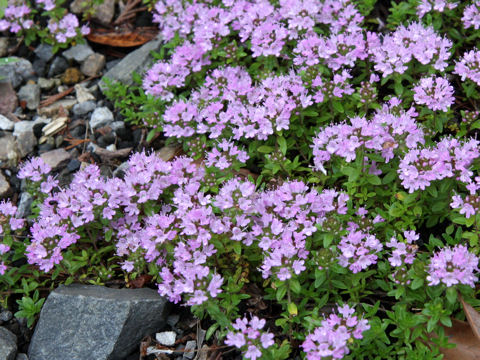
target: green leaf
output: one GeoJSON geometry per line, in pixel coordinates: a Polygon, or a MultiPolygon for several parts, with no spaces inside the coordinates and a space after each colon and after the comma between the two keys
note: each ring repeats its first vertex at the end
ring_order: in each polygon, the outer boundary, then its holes
{"type": "Polygon", "coordinates": [[[301,291],[301,287],[300,282],[296,279],[290,279],[289,281],[289,285],[293,292],[297,294],[299,294],[301,291]]]}
{"type": "Polygon", "coordinates": [[[156,129],[151,129],[147,135],[146,140],[147,143],[149,143],[153,138],[156,134],[157,133],[156,129]]]}
{"type": "Polygon", "coordinates": [[[340,113],[344,113],[344,108],[341,102],[336,101],[332,101],[332,105],[335,110],[340,113]]]}
{"type": "Polygon", "coordinates": [[[373,185],[381,185],[382,183],[381,179],[378,176],[374,175],[370,175],[372,176],[368,176],[367,179],[368,183],[369,183],[373,185]]]}
{"type": "Polygon", "coordinates": [[[277,142],[283,155],[286,155],[287,151],[287,142],[284,137],[280,136],[278,137],[277,138],[277,142]]]}
{"type": "Polygon", "coordinates": [[[282,284],[276,291],[276,297],[277,301],[281,301],[283,299],[287,292],[287,288],[285,284],[282,284]]]}
{"type": "Polygon", "coordinates": [[[218,323],[214,323],[208,328],[205,336],[205,340],[209,340],[211,337],[219,327],[220,325],[218,323]]]}
{"type": "Polygon", "coordinates": [[[456,303],[457,297],[457,292],[455,287],[449,287],[446,292],[446,296],[449,303],[454,304],[456,303]]]}
{"type": "Polygon", "coordinates": [[[292,302],[288,304],[288,310],[289,314],[293,316],[297,316],[298,314],[298,309],[295,303],[292,302]]]}
{"type": "Polygon", "coordinates": [[[410,286],[412,290],[414,290],[418,289],[423,286],[424,282],[424,280],[420,278],[417,278],[413,280],[410,286]]]}
{"type": "Polygon", "coordinates": [[[267,154],[272,152],[274,149],[273,147],[265,145],[263,145],[257,148],[257,150],[258,152],[267,154]]]}

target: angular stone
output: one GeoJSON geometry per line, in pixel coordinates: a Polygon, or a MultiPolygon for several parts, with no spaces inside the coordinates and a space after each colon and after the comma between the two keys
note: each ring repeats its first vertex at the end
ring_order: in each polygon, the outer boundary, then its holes
{"type": "Polygon", "coordinates": [[[20,156],[18,151],[16,142],[14,136],[10,134],[6,134],[2,137],[0,137],[0,167],[4,167],[15,166],[18,162],[20,156]]]}
{"type": "Polygon", "coordinates": [[[99,83],[102,93],[107,87],[103,79],[108,78],[114,82],[118,81],[126,85],[132,85],[133,83],[132,74],[134,71],[142,75],[145,71],[153,62],[153,58],[150,54],[151,51],[159,51],[163,43],[161,37],[157,36],[156,38],[148,42],[138,49],[130,53],[104,75],[102,79],[99,83]]]}
{"type": "Polygon", "coordinates": [[[197,343],[195,340],[189,340],[191,341],[187,341],[184,351],[183,359],[193,359],[193,358],[195,354],[195,350],[197,343]]]}
{"type": "MultiPolygon", "coordinates": [[[[5,198],[9,196],[11,192],[11,188],[9,183],[7,179],[3,174],[4,173],[0,172],[0,198],[5,198]]],[[[1,312],[0,314],[0,320],[5,321],[1,319],[1,312]]]]}
{"type": "Polygon", "coordinates": [[[2,115],[0,115],[0,130],[8,131],[12,131],[14,128],[14,122],[2,115]]]}
{"type": "Polygon", "coordinates": [[[31,214],[31,206],[34,200],[32,195],[31,195],[27,192],[22,192],[20,196],[20,199],[17,205],[16,217],[19,218],[25,218],[31,214]]]}
{"type": "Polygon", "coordinates": [[[113,18],[115,9],[115,0],[105,0],[100,4],[95,6],[94,9],[93,14],[93,19],[97,20],[99,22],[104,25],[110,25],[111,22],[113,18]]]}
{"type": "Polygon", "coordinates": [[[87,360],[116,360],[125,359],[130,352],[137,348],[142,337],[161,328],[165,320],[166,300],[158,295],[156,291],[147,288],[137,289],[112,289],[99,286],[83,285],[73,285],[69,286],[61,286],[50,294],[43,307],[28,352],[30,360],[62,360],[66,359],[87,360]]]}
{"type": "Polygon", "coordinates": [[[96,103],[93,101],[87,101],[75,105],[72,111],[74,115],[79,116],[84,115],[94,110],[96,106],[96,103]]]}
{"type": "Polygon", "coordinates": [[[17,339],[15,335],[7,329],[3,327],[0,327],[0,359],[11,360],[15,360],[17,349],[17,344],[16,346],[17,339]]]}
{"type": "Polygon", "coordinates": [[[110,123],[114,121],[114,118],[112,112],[106,107],[101,107],[96,109],[95,109],[91,117],[90,121],[90,125],[92,129],[95,129],[101,127],[110,123]]]}
{"type": "Polygon", "coordinates": [[[101,54],[95,53],[86,58],[84,62],[82,63],[81,68],[81,72],[85,75],[90,77],[97,76],[105,66],[105,56],[101,54]]]}
{"type": "Polygon", "coordinates": [[[37,144],[37,139],[34,134],[33,131],[26,131],[17,136],[17,146],[19,153],[22,158],[27,156],[28,154],[32,152],[37,144]]]}
{"type": "Polygon", "coordinates": [[[14,112],[14,111],[18,105],[18,101],[16,93],[10,82],[6,82],[2,83],[0,79],[0,114],[8,114],[14,112]]]}
{"type": "Polygon", "coordinates": [[[35,121],[30,121],[26,120],[14,123],[14,128],[13,135],[18,137],[20,135],[25,132],[32,132],[35,126],[42,123],[45,124],[50,122],[52,120],[41,117],[37,117],[35,121]]]}
{"type": "Polygon", "coordinates": [[[27,60],[22,58],[16,57],[12,57],[13,61],[8,64],[0,66],[0,82],[11,82],[12,86],[16,88],[23,83],[22,82],[28,79],[33,77],[35,75],[32,64],[27,60]]]}
{"type": "Polygon", "coordinates": [[[53,47],[51,45],[45,44],[41,44],[34,51],[36,56],[40,59],[46,62],[50,61],[53,57],[54,55],[52,49],[53,51],[53,47]]]}
{"type": "Polygon", "coordinates": [[[63,56],[68,60],[74,60],[79,63],[81,63],[89,56],[94,53],[90,46],[86,44],[78,44],[63,52],[63,56]]]}
{"type": "Polygon", "coordinates": [[[60,56],[56,56],[50,65],[50,67],[47,77],[51,78],[62,73],[68,68],[68,64],[66,60],[62,57],[60,56]]]}
{"type": "Polygon", "coordinates": [[[16,360],[29,360],[27,354],[22,353],[18,353],[15,359],[16,360]]]}
{"type": "Polygon", "coordinates": [[[37,81],[38,86],[43,90],[49,90],[53,88],[56,84],[55,79],[48,79],[40,77],[37,81]]]}
{"type": "Polygon", "coordinates": [[[157,342],[162,345],[167,346],[173,346],[175,343],[176,337],[176,333],[173,331],[163,331],[165,332],[156,333],[155,337],[157,342]]]}
{"type": "Polygon", "coordinates": [[[65,165],[69,162],[70,158],[70,155],[65,149],[61,148],[57,149],[46,152],[42,154],[41,155],[42,160],[52,168],[52,170],[56,170],[63,165],[65,165]]]}
{"type": "Polygon", "coordinates": [[[25,101],[26,105],[26,107],[30,110],[34,110],[39,106],[40,100],[40,87],[36,84],[28,84],[21,87],[18,93],[18,97],[20,101],[25,101]]]}
{"type": "Polygon", "coordinates": [[[74,86],[76,95],[76,100],[77,98],[78,103],[82,103],[86,101],[95,100],[95,98],[85,87],[80,84],[78,84],[74,86]]]}
{"type": "Polygon", "coordinates": [[[38,109],[38,113],[39,115],[52,116],[59,112],[60,107],[62,107],[66,110],[68,111],[72,109],[75,104],[77,103],[76,99],[64,99],[56,102],[48,106],[42,107],[38,109]]]}

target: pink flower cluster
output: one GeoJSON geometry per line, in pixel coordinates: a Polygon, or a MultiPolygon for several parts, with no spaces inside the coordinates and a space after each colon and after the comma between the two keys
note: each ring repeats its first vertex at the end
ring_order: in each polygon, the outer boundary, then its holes
{"type": "Polygon", "coordinates": [[[337,248],[339,249],[340,253],[338,256],[339,264],[344,267],[348,267],[354,274],[365,269],[369,266],[376,263],[378,258],[377,254],[383,249],[383,247],[379,240],[373,235],[361,232],[362,231],[350,231],[347,236],[343,236],[337,248]]]}
{"type": "Polygon", "coordinates": [[[473,4],[468,5],[465,7],[462,19],[463,24],[465,29],[472,27],[476,30],[480,28],[480,1],[476,0],[475,0],[473,4]]]}
{"type": "Polygon", "coordinates": [[[301,78],[293,73],[288,75],[268,77],[259,84],[255,86],[247,72],[241,68],[226,67],[214,70],[207,78],[204,85],[192,93],[190,99],[177,101],[166,108],[164,115],[164,133],[170,137],[189,137],[195,134],[204,134],[208,133],[210,138],[227,137],[233,136],[235,140],[242,138],[254,138],[265,140],[276,131],[288,129],[292,112],[299,107],[305,107],[311,104],[310,98],[302,84],[301,78]]]}
{"type": "Polygon", "coordinates": [[[274,345],[274,335],[268,332],[262,331],[266,322],[264,319],[260,319],[256,316],[253,316],[250,321],[246,317],[242,319],[238,318],[232,325],[234,330],[227,333],[225,344],[231,346],[233,346],[241,350],[244,358],[254,360],[262,356],[262,349],[266,349],[274,345]]]}
{"type": "Polygon", "coordinates": [[[421,20],[428,12],[435,11],[442,13],[447,9],[451,10],[457,7],[459,5],[455,1],[447,0],[420,0],[420,4],[417,7],[417,14],[421,20]]]}
{"type": "Polygon", "coordinates": [[[347,305],[337,307],[338,315],[334,313],[327,318],[323,320],[322,325],[314,330],[314,332],[308,335],[302,345],[303,350],[305,351],[307,360],[337,359],[341,359],[350,352],[348,346],[356,339],[362,339],[364,330],[365,331],[371,328],[367,320],[358,318],[355,314],[355,309],[347,305]]]}
{"type": "Polygon", "coordinates": [[[446,78],[431,76],[422,78],[418,84],[413,88],[414,94],[414,101],[418,104],[426,106],[433,111],[440,110],[444,112],[448,111],[449,107],[454,103],[455,99],[453,95],[454,90],[446,78]]]}
{"type": "Polygon", "coordinates": [[[480,86],[480,52],[477,48],[469,51],[464,54],[462,58],[456,63],[455,68],[455,73],[461,76],[462,81],[468,79],[474,82],[480,86]]]}
{"type": "Polygon", "coordinates": [[[469,252],[466,246],[462,245],[456,245],[454,248],[446,247],[435,253],[431,259],[428,271],[427,282],[428,280],[430,287],[441,283],[446,285],[448,287],[458,284],[464,284],[473,287],[478,279],[476,274],[479,270],[478,266],[479,258],[474,254],[469,252]]]}
{"type": "MultiPolygon", "coordinates": [[[[305,261],[309,253],[306,249],[306,238],[312,235],[330,212],[345,214],[348,196],[332,190],[325,190],[320,194],[298,181],[287,182],[276,189],[256,193],[254,184],[233,179],[224,184],[217,195],[213,196],[201,191],[205,178],[205,169],[194,164],[193,159],[178,158],[171,162],[165,162],[153,155],[139,154],[132,155],[124,178],[103,179],[97,166],[91,165],[76,174],[69,187],[56,190],[56,183],[51,186],[41,207],[40,213],[31,228],[32,240],[26,252],[29,263],[38,265],[43,271],[49,271],[63,259],[62,252],[75,244],[92,222],[110,222],[104,231],[111,231],[115,240],[117,256],[126,258],[122,266],[125,271],[132,271],[144,262],[153,263],[159,266],[159,293],[178,303],[183,297],[188,305],[198,305],[220,294],[223,279],[210,264],[210,259],[217,251],[211,240],[214,236],[219,241],[241,241],[247,246],[258,246],[264,251],[264,259],[260,269],[264,277],[275,276],[281,280],[285,280],[305,269],[305,261]],[[152,206],[157,210],[152,212],[152,206]]],[[[51,183],[52,179],[47,177],[48,167],[35,157],[20,170],[21,177],[40,180],[47,178],[43,183],[51,183]]],[[[232,151],[231,143],[224,141],[221,146],[232,151]]]]}
{"type": "Polygon", "coordinates": [[[29,29],[33,26],[33,21],[30,16],[31,10],[26,4],[18,5],[11,4],[5,8],[4,14],[4,18],[0,20],[0,31],[4,31],[8,30],[13,33],[17,33],[22,30],[29,29]]]}
{"type": "Polygon", "coordinates": [[[399,100],[394,98],[373,116],[371,120],[364,118],[357,117],[349,119],[350,124],[344,123],[336,125],[331,125],[321,130],[313,140],[313,148],[314,164],[317,169],[323,168],[324,162],[329,161],[333,155],[343,158],[348,162],[355,160],[357,156],[357,150],[360,149],[379,152],[386,162],[390,161],[394,156],[394,150],[400,146],[405,144],[408,148],[415,148],[420,144],[424,144],[424,134],[422,129],[417,126],[415,119],[416,113],[414,108],[411,108],[407,111],[401,110],[398,105],[400,104],[399,100]]]}
{"type": "Polygon", "coordinates": [[[224,170],[231,167],[234,162],[246,163],[249,158],[246,152],[242,150],[231,141],[223,140],[218,143],[218,145],[206,154],[205,164],[209,167],[215,167],[221,170],[224,170]]]}
{"type": "Polygon", "coordinates": [[[472,139],[465,142],[461,142],[456,139],[445,138],[439,142],[433,148],[413,149],[408,152],[400,162],[398,172],[403,185],[411,193],[419,189],[423,190],[430,185],[432,181],[453,177],[462,182],[469,183],[473,173],[469,168],[474,159],[478,158],[480,154],[478,147],[479,141],[472,139]]]}
{"type": "Polygon", "coordinates": [[[368,33],[367,36],[369,54],[375,63],[374,69],[382,73],[384,78],[393,73],[403,74],[408,68],[408,64],[411,60],[415,59],[424,65],[430,64],[436,70],[442,71],[448,66],[447,61],[450,56],[451,41],[437,34],[432,27],[425,27],[419,23],[412,23],[408,27],[400,26],[392,33],[385,35],[382,40],[376,33],[368,33]]]}
{"type": "Polygon", "coordinates": [[[85,25],[79,27],[79,23],[78,18],[73,14],[69,13],[59,20],[51,18],[48,25],[48,28],[51,34],[54,35],[56,40],[60,43],[66,43],[70,39],[77,37],[79,35],[88,35],[90,32],[89,26],[85,25]]]}
{"type": "Polygon", "coordinates": [[[13,205],[10,201],[3,200],[0,204],[0,237],[3,241],[0,244],[0,256],[2,259],[0,263],[0,275],[4,275],[7,269],[5,258],[8,252],[10,251],[12,242],[9,238],[12,232],[21,229],[25,226],[25,220],[20,218],[16,218],[17,207],[13,205]]]}

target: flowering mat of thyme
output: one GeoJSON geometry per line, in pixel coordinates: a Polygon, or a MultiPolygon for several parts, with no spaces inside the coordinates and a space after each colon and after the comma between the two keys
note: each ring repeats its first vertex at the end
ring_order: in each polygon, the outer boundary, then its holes
{"type": "MultiPolygon", "coordinates": [[[[110,83],[109,95],[126,117],[151,129],[147,140],[165,136],[167,143],[183,145],[183,155],[167,162],[148,151],[132,154],[123,178],[103,178],[95,163],[77,172],[69,185],[61,188],[47,165],[36,157],[24,163],[17,177],[25,180],[36,198],[30,223],[15,217],[16,207],[10,202],[2,202],[1,279],[6,286],[14,286],[15,273],[42,272],[50,274],[49,285],[83,280],[76,275],[81,271],[96,279],[106,275],[133,280],[149,275],[159,294],[188,307],[208,328],[205,338],[228,353],[236,347],[245,359],[440,359],[464,339],[457,331],[467,315],[476,317],[479,263],[480,153],[478,140],[480,85],[480,1],[418,0],[400,1],[350,0],[147,0],[145,4],[165,43],[154,64],[140,79],[142,85],[127,88],[110,83]],[[77,267],[79,255],[103,258],[94,269],[84,262],[77,267]],[[127,102],[117,96],[123,91],[136,93],[127,102]],[[25,257],[29,264],[17,268],[11,262],[25,257]],[[132,106],[143,114],[139,117],[132,113],[132,106]]],[[[91,31],[88,24],[64,13],[59,1],[39,0],[32,4],[9,0],[0,16],[0,31],[24,34],[26,42],[47,41],[62,49],[91,31]],[[47,20],[49,31],[38,29],[34,16],[47,20]]],[[[479,351],[479,339],[470,346],[479,351]]],[[[464,358],[459,351],[452,358],[464,358]]]]}

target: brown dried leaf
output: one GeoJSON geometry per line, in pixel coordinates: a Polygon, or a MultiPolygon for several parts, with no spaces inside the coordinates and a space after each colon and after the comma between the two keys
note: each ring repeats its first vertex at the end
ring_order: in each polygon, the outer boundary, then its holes
{"type": "Polygon", "coordinates": [[[480,315],[472,306],[465,302],[461,296],[460,295],[460,300],[462,304],[463,308],[469,324],[473,333],[480,342],[480,315]]]}
{"type": "Polygon", "coordinates": [[[456,343],[456,347],[451,349],[442,349],[441,351],[444,356],[444,360],[480,360],[480,342],[475,335],[470,327],[469,323],[454,319],[452,321],[452,328],[444,327],[446,336],[450,338],[449,343],[456,343]]]}
{"type": "Polygon", "coordinates": [[[137,288],[142,288],[151,281],[153,277],[151,275],[145,274],[144,275],[140,275],[140,276],[133,280],[129,281],[129,287],[134,289],[137,288]]]}
{"type": "Polygon", "coordinates": [[[117,30],[109,31],[111,30],[96,29],[86,36],[88,40],[95,43],[117,47],[132,47],[142,45],[147,42],[153,39],[158,33],[158,28],[154,27],[139,27],[132,31],[128,30],[121,32],[117,30]]]}

